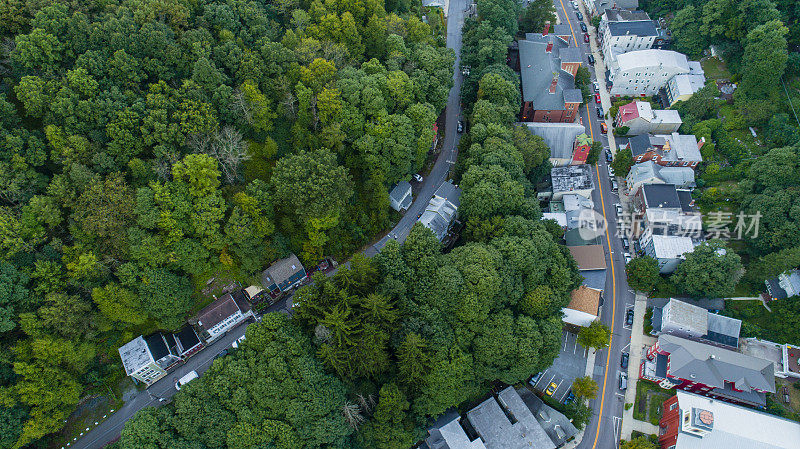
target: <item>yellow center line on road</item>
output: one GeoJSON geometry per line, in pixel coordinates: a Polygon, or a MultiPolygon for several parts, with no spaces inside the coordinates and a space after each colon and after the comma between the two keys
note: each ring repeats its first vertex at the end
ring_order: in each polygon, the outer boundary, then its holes
{"type": "MultiPolygon", "coordinates": [[[[606,236],[609,253],[612,276],[612,310],[611,331],[609,341],[608,351],[605,364],[603,384],[601,391],[601,399],[600,408],[595,437],[592,448],[596,449],[603,415],[603,408],[608,377],[608,371],[610,360],[610,355],[613,339],[613,332],[615,323],[616,307],[616,290],[615,269],[613,259],[611,252],[610,236],[607,224],[606,226],[606,236]]],[[[599,169],[598,163],[595,163],[595,167],[600,195],[603,217],[608,224],[603,196],[602,184],[600,180],[599,169]]],[[[574,30],[562,0],[559,0],[565,17],[570,28],[575,46],[578,47],[579,45],[575,37],[574,30]]],[[[587,105],[586,110],[591,140],[594,141],[591,116],[587,105]]],[[[591,44],[589,47],[591,52],[591,44]]]]}

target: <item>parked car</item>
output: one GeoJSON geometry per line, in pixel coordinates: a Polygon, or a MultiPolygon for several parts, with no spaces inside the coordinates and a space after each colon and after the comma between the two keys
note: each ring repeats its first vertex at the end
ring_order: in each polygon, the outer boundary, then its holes
{"type": "Polygon", "coordinates": [[[604,117],[604,111],[601,105],[599,103],[596,108],[596,111],[598,119],[603,119],[604,117]]]}
{"type": "Polygon", "coordinates": [[[622,390],[626,390],[627,388],[627,374],[625,373],[620,373],[619,378],[619,389],[622,390]]]}
{"type": "Polygon", "coordinates": [[[626,264],[630,262],[632,259],[632,257],[630,253],[629,252],[625,252],[624,255],[624,257],[626,264]]]}
{"type": "Polygon", "coordinates": [[[623,247],[627,250],[630,248],[629,241],[627,237],[623,237],[622,240],[623,247]]]}
{"type": "Polygon", "coordinates": [[[605,122],[601,122],[601,131],[603,134],[607,134],[608,130],[607,124],[605,122]]]}
{"type": "Polygon", "coordinates": [[[608,173],[609,177],[614,177],[615,175],[615,173],[612,167],[609,164],[608,169],[608,173]]]}
{"type": "Polygon", "coordinates": [[[578,1],[572,0],[571,3],[573,7],[573,8],[577,10],[579,7],[579,6],[577,2],[578,1]]]}
{"type": "MultiPolygon", "coordinates": [[[[582,22],[580,22],[580,27],[581,29],[585,34],[588,30],[586,24],[582,22]]],[[[578,14],[580,14],[579,12],[578,14]]]]}
{"type": "Polygon", "coordinates": [[[601,98],[599,93],[595,93],[595,102],[598,104],[602,103],[601,102],[601,98]]]}
{"type": "Polygon", "coordinates": [[[175,386],[176,390],[180,390],[183,386],[187,384],[193,380],[199,377],[196,371],[193,370],[182,377],[176,382],[175,386]]]}
{"type": "Polygon", "coordinates": [[[535,386],[538,381],[541,377],[542,376],[542,372],[540,372],[531,377],[530,381],[529,379],[529,384],[533,387],[535,386]]]}
{"type": "Polygon", "coordinates": [[[607,162],[609,163],[613,161],[613,155],[610,150],[610,148],[606,148],[605,150],[606,158],[607,162]]]}
{"type": "Polygon", "coordinates": [[[228,350],[226,349],[224,349],[216,355],[215,354],[214,359],[220,358],[225,356],[228,354],[228,350]]]}
{"type": "Polygon", "coordinates": [[[414,174],[413,176],[416,181],[419,182],[421,182],[425,179],[419,174],[414,174]]]}
{"type": "Polygon", "coordinates": [[[581,12],[579,11],[574,12],[576,13],[576,17],[580,20],[584,19],[583,18],[583,16],[581,12]]]}
{"type": "Polygon", "coordinates": [[[616,203],[615,206],[615,208],[617,216],[621,216],[623,212],[623,210],[622,206],[618,203],[616,203]]]}
{"type": "Polygon", "coordinates": [[[566,404],[572,403],[575,399],[575,394],[570,390],[565,398],[563,403],[566,404]]]}
{"type": "Polygon", "coordinates": [[[585,43],[589,43],[590,42],[589,35],[586,33],[584,33],[583,38],[585,43]]]}
{"type": "Polygon", "coordinates": [[[612,192],[613,191],[617,191],[618,189],[618,185],[616,179],[612,178],[610,183],[612,192]]]}
{"type": "Polygon", "coordinates": [[[633,309],[629,309],[626,313],[625,322],[626,325],[633,325],[634,319],[634,313],[633,309]]]}
{"type": "Polygon", "coordinates": [[[548,396],[552,396],[555,392],[557,388],[557,384],[555,382],[551,382],[545,392],[548,396]]]}
{"type": "MultiPolygon", "coordinates": [[[[589,54],[587,57],[590,65],[594,65],[595,63],[595,59],[593,55],[589,54]]],[[[585,25],[584,26],[585,28],[585,25]]]]}
{"type": "Polygon", "coordinates": [[[463,121],[459,120],[457,124],[457,132],[459,133],[463,133],[464,129],[464,126],[463,121]]]}
{"type": "Polygon", "coordinates": [[[620,364],[621,368],[626,369],[628,368],[629,358],[629,353],[627,352],[623,352],[621,356],[620,364]]]}
{"type": "Polygon", "coordinates": [[[595,91],[595,92],[599,92],[599,83],[596,81],[593,82],[593,87],[595,91]]]}

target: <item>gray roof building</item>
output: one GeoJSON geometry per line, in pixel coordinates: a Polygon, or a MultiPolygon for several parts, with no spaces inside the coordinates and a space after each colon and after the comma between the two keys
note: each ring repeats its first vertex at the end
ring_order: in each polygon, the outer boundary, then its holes
{"type": "Polygon", "coordinates": [[[457,212],[460,202],[461,190],[449,181],[442,183],[436,191],[425,210],[418,220],[424,226],[433,231],[437,238],[442,242],[449,231],[451,224],[457,219],[457,212]]]}
{"type": "Polygon", "coordinates": [[[648,209],[652,208],[671,209],[681,210],[681,202],[674,185],[670,184],[648,184],[641,187],[644,206],[648,209]]]}
{"type": "Polygon", "coordinates": [[[489,398],[467,413],[467,417],[487,449],[555,449],[555,445],[513,387],[508,387],[493,397],[489,398]]]}
{"type": "Polygon", "coordinates": [[[611,9],[629,9],[631,10],[638,9],[639,4],[638,0],[595,0],[593,4],[594,8],[594,13],[597,15],[602,15],[604,11],[611,9]]]}
{"type": "Polygon", "coordinates": [[[552,34],[543,35],[536,33],[527,33],[525,40],[519,41],[520,70],[523,98],[523,102],[532,102],[534,109],[545,110],[563,110],[567,101],[582,103],[582,95],[580,90],[575,88],[574,76],[562,69],[562,63],[582,63],[582,57],[581,50],[577,47],[571,47],[561,38],[552,34]],[[553,94],[549,91],[554,80],[556,81],[553,94]]]}
{"type": "Polygon", "coordinates": [[[662,307],[653,307],[653,334],[669,334],[689,339],[702,340],[731,347],[737,349],[741,326],[741,320],[712,313],[706,309],[686,302],[671,298],[667,304],[662,307]]]}
{"type": "Polygon", "coordinates": [[[775,300],[785,299],[800,294],[800,272],[795,269],[783,273],[776,277],[768,279],[765,282],[769,294],[772,299],[775,300]]]}
{"type": "Polygon", "coordinates": [[[520,397],[537,420],[556,447],[560,447],[570,439],[577,435],[578,431],[566,416],[546,404],[532,392],[524,387],[517,390],[520,397]]]}
{"type": "Polygon", "coordinates": [[[543,139],[550,149],[550,156],[551,160],[556,166],[558,162],[563,165],[567,164],[572,160],[575,140],[577,136],[586,132],[583,125],[576,123],[538,122],[526,122],[524,123],[532,134],[539,136],[543,139]]]}
{"type": "Polygon", "coordinates": [[[401,210],[406,210],[412,203],[413,199],[411,185],[408,181],[401,181],[392,189],[389,195],[390,199],[390,204],[392,208],[399,212],[401,210]]]}
{"type": "Polygon", "coordinates": [[[635,21],[610,21],[607,25],[612,36],[634,35],[641,36],[658,36],[658,25],[653,21],[644,21],[639,20],[635,21]]]}
{"type": "Polygon", "coordinates": [[[276,261],[262,273],[262,284],[267,290],[272,291],[278,290],[284,292],[292,288],[306,278],[306,271],[296,255],[292,253],[287,257],[276,261]]]}
{"type": "Polygon", "coordinates": [[[569,192],[580,194],[579,192],[593,189],[593,183],[591,170],[591,166],[585,164],[583,165],[574,165],[562,167],[555,167],[551,169],[551,176],[554,196],[559,192],[566,194],[569,192]]]}
{"type": "Polygon", "coordinates": [[[606,15],[605,19],[610,22],[623,21],[650,21],[650,18],[647,12],[638,10],[616,9],[605,9],[605,15],[606,15]]]}
{"type": "Polygon", "coordinates": [[[661,350],[669,354],[669,376],[692,381],[720,389],[725,389],[727,383],[744,392],[775,392],[774,366],[771,361],[750,356],[718,347],[666,334],[661,334],[658,339],[658,345],[661,350]]]}

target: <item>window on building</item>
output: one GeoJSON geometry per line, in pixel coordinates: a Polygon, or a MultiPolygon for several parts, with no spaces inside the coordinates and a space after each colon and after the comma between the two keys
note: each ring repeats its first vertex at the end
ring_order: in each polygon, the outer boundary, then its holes
{"type": "Polygon", "coordinates": [[[670,411],[675,410],[677,407],[678,403],[676,402],[672,404],[671,404],[669,408],[670,411]]]}

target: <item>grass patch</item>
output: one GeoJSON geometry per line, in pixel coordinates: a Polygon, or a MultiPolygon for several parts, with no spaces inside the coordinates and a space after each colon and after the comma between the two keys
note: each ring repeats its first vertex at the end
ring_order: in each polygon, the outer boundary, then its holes
{"type": "Polygon", "coordinates": [[[711,57],[700,61],[706,77],[706,78],[717,79],[730,79],[732,76],[731,72],[727,69],[726,63],[716,57],[711,57]]]}
{"type": "Polygon", "coordinates": [[[636,391],[636,396],[634,402],[634,406],[633,417],[638,420],[649,422],[654,425],[658,425],[661,414],[661,407],[664,401],[675,395],[675,389],[666,390],[651,382],[641,379],[637,382],[636,391]]]}

